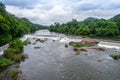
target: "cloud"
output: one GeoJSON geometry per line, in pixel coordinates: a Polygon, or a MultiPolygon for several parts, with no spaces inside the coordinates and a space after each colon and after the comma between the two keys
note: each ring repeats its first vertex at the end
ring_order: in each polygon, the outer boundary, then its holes
{"type": "Polygon", "coordinates": [[[118,0],[14,0],[16,1],[10,0],[1,0],[6,6],[7,11],[13,14],[14,14],[19,17],[24,17],[28,18],[31,22],[42,24],[49,25],[55,22],[61,22],[59,23],[67,22],[74,18],[78,20],[82,20],[88,17],[106,18],[106,19],[110,18],[115,15],[120,13],[120,1],[118,0]]]}
{"type": "Polygon", "coordinates": [[[35,3],[39,2],[36,0],[37,1],[33,0],[13,0],[15,1],[11,0],[2,0],[3,3],[7,5],[15,6],[24,7],[29,7],[31,5],[35,5],[35,3]]]}

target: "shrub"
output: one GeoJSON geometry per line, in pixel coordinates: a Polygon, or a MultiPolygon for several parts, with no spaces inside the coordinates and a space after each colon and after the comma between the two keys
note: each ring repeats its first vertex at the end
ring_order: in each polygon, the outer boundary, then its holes
{"type": "Polygon", "coordinates": [[[27,45],[29,43],[26,39],[23,43],[25,45],[27,45]]]}
{"type": "Polygon", "coordinates": [[[4,57],[11,59],[14,54],[14,49],[12,48],[8,48],[8,49],[4,51],[4,57]]]}
{"type": "Polygon", "coordinates": [[[7,35],[1,36],[0,34],[0,46],[7,44],[8,42],[12,40],[12,36],[11,35],[7,35]]]}
{"type": "Polygon", "coordinates": [[[10,73],[11,76],[13,80],[17,80],[18,74],[19,74],[19,70],[17,69],[13,69],[15,70],[11,70],[10,73]]]}
{"type": "Polygon", "coordinates": [[[120,59],[120,55],[118,54],[112,54],[114,55],[109,55],[115,60],[116,60],[120,59]]]}
{"type": "Polygon", "coordinates": [[[19,55],[15,55],[14,54],[13,59],[15,62],[19,62],[25,59],[25,58],[24,54],[17,54],[19,55]]]}
{"type": "Polygon", "coordinates": [[[13,59],[13,56],[17,54],[20,54],[21,53],[20,49],[8,48],[8,49],[4,51],[4,57],[8,58],[9,59],[13,59]]]}
{"type": "Polygon", "coordinates": [[[13,62],[9,59],[5,58],[1,58],[3,59],[0,59],[0,68],[3,68],[8,66],[12,64],[13,62]]]}
{"type": "Polygon", "coordinates": [[[120,39],[120,35],[116,37],[116,38],[120,39]]]}
{"type": "Polygon", "coordinates": [[[8,59],[13,60],[15,62],[20,62],[20,61],[25,59],[24,53],[23,55],[22,53],[24,45],[22,44],[24,44],[21,40],[17,39],[12,42],[10,44],[8,49],[4,51],[4,57],[8,59]]]}
{"type": "Polygon", "coordinates": [[[23,50],[23,46],[24,48],[23,42],[19,39],[17,39],[15,40],[9,44],[10,46],[10,48],[19,49],[22,53],[23,50]]]}

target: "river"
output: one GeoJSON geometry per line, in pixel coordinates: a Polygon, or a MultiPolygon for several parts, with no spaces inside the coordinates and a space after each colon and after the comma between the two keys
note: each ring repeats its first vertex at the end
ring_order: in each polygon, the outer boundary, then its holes
{"type": "Polygon", "coordinates": [[[85,47],[88,51],[89,52],[84,52],[79,55],[75,55],[75,53],[72,46],[65,47],[65,44],[67,44],[71,41],[79,41],[83,38],[79,36],[67,36],[63,34],[61,34],[50,32],[47,30],[41,30],[39,32],[38,30],[35,34],[29,35],[27,35],[21,39],[23,40],[27,39],[29,40],[31,44],[26,45],[24,48],[24,54],[25,52],[28,56],[28,60],[27,58],[23,63],[22,61],[20,65],[20,69],[22,72],[22,77],[26,78],[24,79],[27,80],[120,80],[120,60],[114,60],[108,55],[113,54],[120,54],[120,42],[105,40],[101,41],[98,45],[92,47],[93,48],[100,47],[104,47],[105,51],[98,51],[91,49],[91,47],[85,47]],[[45,42],[35,41],[38,39],[45,40],[45,42]]]}

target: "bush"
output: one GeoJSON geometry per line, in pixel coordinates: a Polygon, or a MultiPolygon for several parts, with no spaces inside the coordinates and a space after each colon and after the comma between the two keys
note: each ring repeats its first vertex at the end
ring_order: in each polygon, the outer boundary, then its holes
{"type": "Polygon", "coordinates": [[[116,37],[116,38],[120,39],[120,35],[116,37]]]}
{"type": "Polygon", "coordinates": [[[13,80],[17,80],[18,74],[19,74],[19,70],[17,69],[13,69],[15,70],[11,70],[10,73],[11,76],[13,80]]]}
{"type": "Polygon", "coordinates": [[[10,48],[19,49],[22,53],[23,50],[23,46],[24,48],[23,42],[19,39],[17,39],[15,40],[9,44],[10,46],[10,48]]]}
{"type": "Polygon", "coordinates": [[[0,46],[7,44],[8,42],[12,40],[12,36],[11,35],[7,35],[3,36],[0,35],[0,46]]]}
{"type": "Polygon", "coordinates": [[[23,54],[17,54],[19,55],[15,55],[14,54],[13,59],[15,62],[19,62],[25,59],[25,55],[23,54]]]}
{"type": "Polygon", "coordinates": [[[115,60],[116,60],[120,59],[120,55],[118,54],[112,54],[114,55],[109,55],[115,60]]]}
{"type": "Polygon", "coordinates": [[[3,68],[8,66],[12,64],[13,62],[9,59],[5,58],[1,58],[3,59],[0,59],[0,68],[3,68]]]}
{"type": "Polygon", "coordinates": [[[4,57],[9,58],[7,59],[12,59],[14,55],[19,54],[21,53],[20,49],[8,48],[8,49],[4,51],[4,57]]]}
{"type": "Polygon", "coordinates": [[[19,62],[25,59],[24,53],[23,55],[22,53],[24,45],[22,44],[24,44],[21,40],[17,39],[12,42],[10,44],[8,49],[4,51],[4,55],[3,56],[8,59],[13,60],[15,62],[19,62]]]}
{"type": "Polygon", "coordinates": [[[28,41],[26,40],[22,43],[25,45],[29,44],[28,43],[28,41]]]}
{"type": "Polygon", "coordinates": [[[14,54],[14,49],[12,48],[7,48],[9,49],[5,50],[3,56],[9,59],[11,59],[14,54]]]}

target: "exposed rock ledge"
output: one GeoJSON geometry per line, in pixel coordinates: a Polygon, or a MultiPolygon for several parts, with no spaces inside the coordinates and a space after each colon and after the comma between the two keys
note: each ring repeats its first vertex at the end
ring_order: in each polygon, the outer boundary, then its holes
{"type": "Polygon", "coordinates": [[[71,45],[78,44],[91,44],[89,45],[93,46],[97,45],[100,41],[95,39],[83,39],[79,42],[72,41],[68,43],[71,45]]]}

